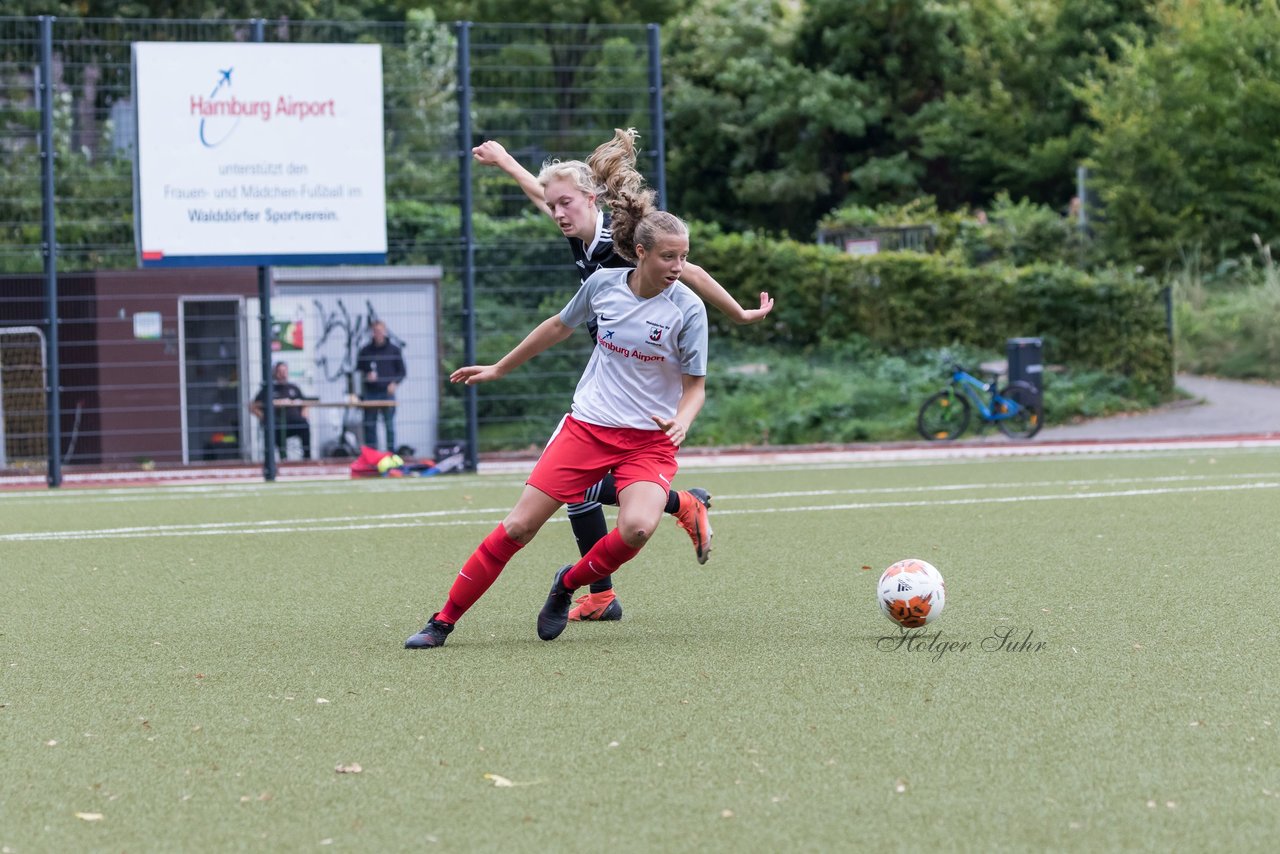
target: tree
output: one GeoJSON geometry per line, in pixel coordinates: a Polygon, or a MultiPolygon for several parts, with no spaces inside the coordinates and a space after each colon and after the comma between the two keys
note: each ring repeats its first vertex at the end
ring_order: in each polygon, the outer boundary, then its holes
{"type": "Polygon", "coordinates": [[[397,0],[262,0],[125,0],[121,3],[110,0],[60,0],[54,3],[43,0],[9,0],[5,14],[28,16],[47,14],[62,17],[74,17],[120,19],[148,19],[243,20],[257,17],[272,20],[287,19],[301,21],[379,20],[404,20],[404,10],[397,11],[397,0]]]}
{"type": "Polygon", "coordinates": [[[847,180],[848,190],[864,203],[907,200],[929,190],[912,119],[925,107],[943,96],[962,59],[958,45],[964,38],[966,4],[921,3],[916,0],[863,0],[854,13],[843,0],[812,0],[797,34],[794,59],[801,66],[858,82],[866,100],[862,107],[870,120],[858,135],[840,135],[831,141],[841,156],[830,164],[832,178],[847,180]]]}
{"type": "Polygon", "coordinates": [[[445,0],[428,4],[422,0],[399,1],[407,8],[429,6],[441,20],[465,20],[477,22],[496,23],[616,24],[663,23],[690,4],[688,0],[445,0]]]}
{"type": "Polygon", "coordinates": [[[666,50],[668,170],[672,207],[686,215],[718,221],[732,228],[758,227],[786,231],[808,238],[818,217],[840,200],[844,191],[837,161],[841,139],[863,134],[869,120],[865,88],[847,77],[797,64],[790,59],[798,20],[791,5],[769,0],[709,0],[671,26],[666,50]]]}
{"type": "Polygon", "coordinates": [[[1226,0],[1175,0],[1162,13],[1160,35],[1149,44],[1127,43],[1116,60],[1103,63],[1099,77],[1079,89],[1096,127],[1090,159],[1093,182],[1106,209],[1100,237],[1111,252],[1157,268],[1167,265],[1183,250],[1201,248],[1215,254],[1246,249],[1255,233],[1268,242],[1280,236],[1280,179],[1276,168],[1280,139],[1280,1],[1260,0],[1244,5],[1226,0]]]}
{"type": "Polygon", "coordinates": [[[983,204],[1001,191],[1063,208],[1074,189],[1074,171],[1090,150],[1091,123],[1076,88],[1096,74],[1100,64],[1118,56],[1123,42],[1146,42],[1155,25],[1146,0],[977,0],[969,5],[966,25],[959,29],[962,62],[952,68],[945,95],[922,108],[912,123],[921,143],[920,153],[930,164],[929,188],[945,205],[983,204]]]}

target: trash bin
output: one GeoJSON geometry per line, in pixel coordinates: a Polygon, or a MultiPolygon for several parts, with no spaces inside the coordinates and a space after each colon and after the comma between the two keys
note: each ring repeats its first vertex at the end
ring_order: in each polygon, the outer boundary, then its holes
{"type": "Polygon", "coordinates": [[[1035,390],[1037,404],[1042,406],[1043,384],[1043,370],[1042,339],[1035,337],[1007,339],[1006,346],[1008,372],[1007,376],[1010,383],[1020,380],[1029,383],[1035,390]]]}

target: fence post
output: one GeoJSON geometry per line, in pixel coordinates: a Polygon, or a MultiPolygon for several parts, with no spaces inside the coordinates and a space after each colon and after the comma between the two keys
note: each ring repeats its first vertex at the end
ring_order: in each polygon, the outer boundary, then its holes
{"type": "MultiPolygon", "coordinates": [[[[473,197],[471,175],[471,135],[470,38],[471,22],[463,21],[458,23],[457,49],[459,130],[458,129],[461,235],[463,245],[462,268],[464,339],[464,364],[471,365],[476,363],[476,339],[474,293],[475,283],[475,245],[472,220],[473,212],[473,197]]],[[[466,441],[465,460],[468,471],[475,471],[478,466],[478,405],[477,388],[469,385],[464,387],[464,405],[466,424],[466,441]]]]}
{"type": "MultiPolygon", "coordinates": [[[[261,370],[264,383],[263,423],[263,479],[268,482],[276,480],[277,470],[275,451],[276,430],[274,406],[274,375],[271,363],[272,356],[271,343],[271,267],[261,264],[258,268],[258,276],[261,370]]],[[[252,19],[252,41],[258,43],[265,42],[265,20],[261,18],[252,19]]]]}
{"type": "Polygon", "coordinates": [[[660,25],[650,23],[647,27],[648,33],[649,65],[650,107],[654,131],[653,135],[655,156],[654,169],[659,208],[666,210],[667,205],[667,197],[665,173],[665,148],[662,63],[661,58],[660,25]]]}
{"type": "Polygon", "coordinates": [[[43,212],[43,248],[46,289],[46,313],[48,322],[46,370],[48,425],[48,461],[47,482],[50,487],[59,487],[62,482],[61,459],[61,430],[58,292],[54,172],[55,144],[53,133],[54,88],[53,80],[52,35],[55,16],[40,16],[41,45],[41,73],[40,90],[41,120],[40,150],[42,168],[43,212]]]}

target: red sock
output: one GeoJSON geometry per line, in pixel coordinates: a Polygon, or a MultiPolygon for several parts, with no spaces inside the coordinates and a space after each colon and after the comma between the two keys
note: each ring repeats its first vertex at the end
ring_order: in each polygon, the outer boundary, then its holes
{"type": "Polygon", "coordinates": [[[509,561],[523,546],[508,535],[500,523],[481,543],[466,562],[451,587],[446,603],[439,613],[439,620],[455,624],[489,588],[509,561]]]}
{"type": "Polygon", "coordinates": [[[618,530],[614,528],[588,551],[565,576],[566,587],[576,589],[608,576],[615,572],[620,566],[634,557],[641,549],[627,546],[618,530]]]}

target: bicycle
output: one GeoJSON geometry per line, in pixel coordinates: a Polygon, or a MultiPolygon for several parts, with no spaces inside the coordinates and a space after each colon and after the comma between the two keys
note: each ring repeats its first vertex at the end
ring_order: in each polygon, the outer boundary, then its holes
{"type": "Polygon", "coordinates": [[[983,382],[954,361],[948,365],[950,386],[930,396],[921,406],[917,418],[917,429],[925,439],[932,441],[956,439],[967,429],[974,407],[984,423],[994,423],[1000,431],[1011,438],[1031,439],[1040,429],[1043,421],[1042,407],[1036,388],[1019,379],[996,391],[996,374],[988,384],[983,382]]]}

